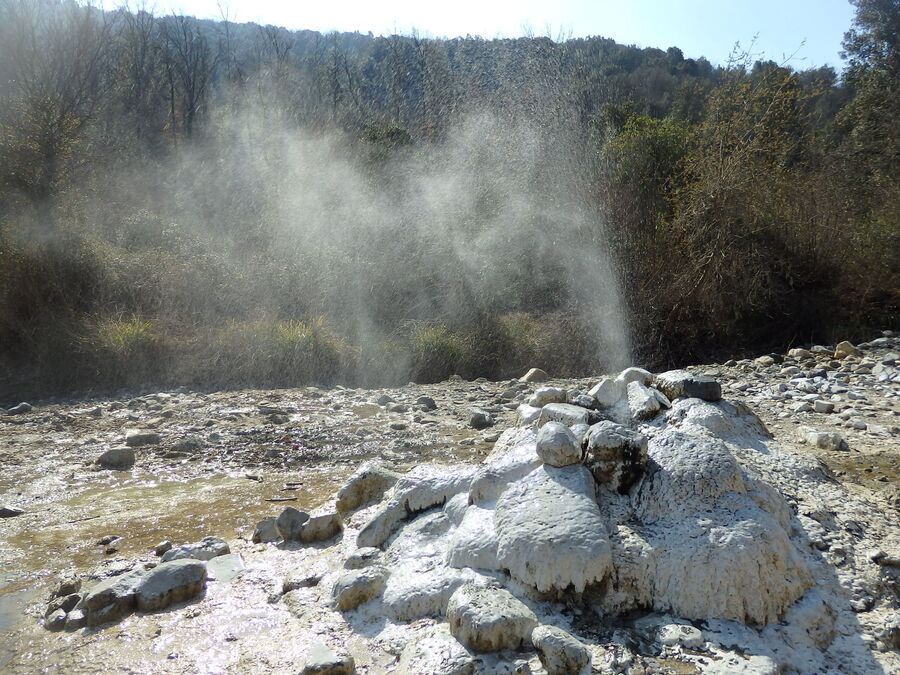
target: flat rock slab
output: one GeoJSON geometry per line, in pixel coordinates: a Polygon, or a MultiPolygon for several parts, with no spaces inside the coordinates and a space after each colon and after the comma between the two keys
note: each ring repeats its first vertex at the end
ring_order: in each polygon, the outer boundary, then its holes
{"type": "Polygon", "coordinates": [[[442,623],[432,627],[423,635],[417,635],[416,639],[409,641],[401,654],[398,673],[455,675],[473,675],[475,666],[474,659],[470,652],[451,635],[448,626],[442,623]]]}
{"type": "Polygon", "coordinates": [[[570,427],[579,424],[587,424],[589,421],[589,413],[587,409],[574,405],[563,403],[553,403],[542,407],[537,426],[541,427],[549,422],[553,421],[558,422],[570,427]]]}
{"type": "Polygon", "coordinates": [[[236,554],[227,554],[222,556],[218,556],[210,560],[206,566],[209,579],[220,582],[227,582],[237,577],[245,568],[243,561],[240,555],[236,554]]]}
{"type": "Polygon", "coordinates": [[[532,631],[538,624],[535,614],[526,606],[505,589],[467,584],[457,589],[450,598],[447,610],[447,616],[451,634],[466,647],[477,652],[491,652],[509,649],[514,650],[530,644],[532,631]]]}
{"type": "Polygon", "coordinates": [[[561,468],[542,466],[508,488],[498,500],[495,513],[495,523],[498,541],[498,562],[518,580],[542,592],[563,591],[570,587],[581,593],[588,584],[601,582],[612,570],[610,546],[604,522],[596,502],[593,477],[583,465],[561,468]]]}
{"type": "Polygon", "coordinates": [[[355,662],[352,656],[335,651],[318,642],[311,647],[302,671],[302,675],[352,675],[356,673],[355,662]]]}
{"type": "Polygon", "coordinates": [[[175,560],[186,559],[191,559],[207,561],[219,556],[230,554],[230,549],[228,545],[224,540],[214,537],[206,537],[199,542],[184,545],[172,548],[163,555],[161,559],[163,563],[175,560]]]}
{"type": "Polygon", "coordinates": [[[499,566],[497,555],[498,545],[494,522],[494,511],[472,505],[467,508],[459,525],[453,533],[449,541],[446,561],[452,568],[462,568],[466,567],[490,570],[496,570],[499,566]]]}

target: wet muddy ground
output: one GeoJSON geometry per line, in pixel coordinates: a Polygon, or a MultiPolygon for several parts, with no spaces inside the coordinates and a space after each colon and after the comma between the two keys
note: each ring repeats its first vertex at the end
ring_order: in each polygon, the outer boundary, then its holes
{"type": "MultiPolygon", "coordinates": [[[[299,671],[309,640],[333,630],[342,617],[324,610],[309,621],[322,599],[312,590],[287,602],[270,602],[282,576],[293,569],[335,566],[352,547],[349,535],[336,546],[297,550],[250,543],[255,523],[289,505],[308,510],[328,500],[343,480],[365,459],[376,457],[406,469],[420,462],[477,462],[488,453],[500,432],[516,422],[515,406],[539,384],[510,391],[511,383],[451,381],[433,385],[411,385],[393,390],[305,389],[203,393],[183,391],[39,405],[27,414],[0,418],[0,504],[24,508],[24,515],[0,520],[0,672],[246,672],[299,671]],[[164,539],[183,544],[210,535],[225,538],[246,564],[239,585],[224,571],[210,582],[203,600],[151,616],[135,615],[116,625],[70,633],[49,633],[40,626],[46,598],[59,576],[69,570],[100,575],[152,557],[152,547],[164,539]],[[122,446],[129,429],[158,433],[158,442],[135,448],[136,464],[128,471],[100,470],[94,462],[107,448],[122,446]],[[482,431],[471,428],[468,417],[473,406],[489,411],[496,424],[482,431]],[[313,634],[298,635],[295,620],[304,614],[313,634]],[[108,535],[122,537],[110,548],[96,543],[108,535]],[[423,395],[433,398],[436,408],[416,403],[423,395]]],[[[746,402],[761,417],[782,447],[821,458],[841,482],[879,507],[872,517],[897,522],[900,467],[900,393],[896,384],[868,388],[866,401],[851,401],[869,426],[863,430],[848,428],[836,415],[800,414],[771,401],[765,392],[784,377],[746,361],[732,366],[701,366],[696,371],[713,373],[723,381],[725,398],[746,402]],[[807,427],[840,431],[848,441],[850,452],[827,452],[802,442],[807,427]]],[[[379,617],[370,617],[354,628],[359,640],[373,633],[379,617]]],[[[651,669],[663,672],[691,672],[692,667],[662,660],[651,669]]],[[[596,379],[553,381],[556,385],[586,390],[596,379]]],[[[361,672],[389,672],[392,663],[359,663],[361,672]]],[[[350,534],[365,516],[364,511],[346,523],[350,534]]]]}

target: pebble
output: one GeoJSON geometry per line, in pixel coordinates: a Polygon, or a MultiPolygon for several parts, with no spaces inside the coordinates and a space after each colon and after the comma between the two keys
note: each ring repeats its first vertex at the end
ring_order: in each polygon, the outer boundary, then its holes
{"type": "Polygon", "coordinates": [[[10,518],[18,516],[24,514],[24,510],[19,508],[7,506],[2,506],[0,509],[0,518],[10,518]]]}

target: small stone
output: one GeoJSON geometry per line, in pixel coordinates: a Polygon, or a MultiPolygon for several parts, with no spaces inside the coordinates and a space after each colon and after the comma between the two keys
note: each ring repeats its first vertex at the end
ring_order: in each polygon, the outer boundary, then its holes
{"type": "Polygon", "coordinates": [[[567,393],[565,389],[554,387],[540,387],[532,394],[527,401],[528,405],[539,408],[550,403],[566,403],[567,399],[567,393]]]}
{"type": "Polygon", "coordinates": [[[352,675],[356,674],[355,662],[352,656],[345,654],[340,654],[317,642],[311,647],[301,675],[352,675]]]}
{"type": "Polygon", "coordinates": [[[834,358],[838,360],[842,360],[850,356],[857,356],[860,352],[853,344],[847,341],[838,342],[834,352],[834,358]]]}
{"type": "Polygon", "coordinates": [[[45,619],[44,626],[47,630],[54,631],[61,631],[65,626],[67,614],[63,609],[57,609],[45,619]]]}
{"type": "Polygon", "coordinates": [[[773,357],[766,355],[754,359],[754,363],[758,366],[763,367],[769,367],[775,364],[775,360],[773,357]]]}
{"type": "Polygon", "coordinates": [[[834,404],[830,402],[819,400],[813,402],[815,412],[823,414],[829,414],[833,412],[835,408],[834,404]]]}
{"type": "Polygon", "coordinates": [[[532,368],[518,380],[521,382],[536,383],[546,382],[549,378],[549,376],[546,372],[539,368],[532,368]]]}
{"type": "Polygon", "coordinates": [[[349,611],[378,596],[384,591],[388,574],[387,570],[380,566],[373,566],[346,573],[336,580],[332,589],[332,597],[335,608],[340,611],[349,611]]]}
{"type": "Polygon", "coordinates": [[[230,549],[228,545],[225,541],[215,537],[206,537],[199,542],[183,545],[169,550],[162,557],[161,562],[166,562],[183,559],[194,559],[204,561],[210,560],[215,557],[230,554],[230,549]]]}
{"type": "Polygon", "coordinates": [[[66,618],[65,630],[70,631],[78,630],[87,624],[87,618],[85,612],[80,609],[74,609],[69,612],[66,618]]]}
{"type": "Polygon", "coordinates": [[[661,627],[658,632],[658,638],[661,644],[668,646],[673,646],[678,645],[693,649],[701,648],[704,644],[704,639],[700,630],[692,626],[680,624],[668,624],[661,627]]]}
{"type": "Polygon", "coordinates": [[[813,354],[808,350],[800,348],[793,348],[788,351],[787,354],[788,357],[800,360],[813,358],[813,354]]]}
{"type": "Polygon", "coordinates": [[[381,555],[380,549],[373,547],[364,547],[358,549],[348,557],[344,564],[345,569],[351,570],[364,568],[378,561],[381,555]]]}
{"type": "Polygon", "coordinates": [[[48,605],[45,615],[48,616],[60,609],[67,613],[74,609],[82,599],[81,595],[77,593],[73,593],[62,597],[54,598],[48,605]]]}
{"type": "Polygon", "coordinates": [[[252,543],[270,543],[278,541],[281,537],[276,526],[276,517],[267,517],[260,521],[255,527],[252,537],[252,543]]]}
{"type": "Polygon", "coordinates": [[[285,577],[282,584],[282,593],[287,593],[298,589],[315,587],[320,583],[323,574],[315,572],[292,572],[285,577]]]}
{"type": "Polygon", "coordinates": [[[160,443],[161,439],[160,435],[156,432],[152,431],[138,430],[126,430],[125,441],[126,445],[130,447],[140,447],[150,445],[155,445],[160,443]]]}
{"type": "Polygon", "coordinates": [[[475,429],[484,429],[494,425],[494,420],[491,414],[479,408],[474,408],[470,410],[469,421],[470,426],[475,429]]]}
{"type": "Polygon", "coordinates": [[[7,410],[7,415],[16,415],[29,413],[33,410],[33,406],[26,402],[21,402],[21,403],[7,410]]]}
{"type": "Polygon", "coordinates": [[[849,451],[849,447],[844,439],[838,434],[834,432],[828,432],[812,431],[806,434],[807,442],[821,449],[832,451],[849,451]]]}
{"type": "Polygon", "coordinates": [[[537,454],[545,464],[556,467],[562,467],[581,462],[581,449],[572,431],[566,426],[558,422],[548,422],[539,431],[537,437],[537,454]]]}
{"type": "Polygon", "coordinates": [[[0,509],[0,518],[10,518],[18,516],[24,514],[24,510],[14,507],[6,506],[2,506],[0,509]]]}
{"type": "Polygon", "coordinates": [[[78,577],[71,575],[61,579],[54,592],[54,597],[61,597],[68,596],[74,593],[78,593],[81,588],[81,581],[78,577]]]}
{"type": "Polygon", "coordinates": [[[559,628],[551,626],[537,626],[532,633],[532,643],[537,651],[542,664],[549,675],[571,675],[579,673],[591,662],[591,654],[585,645],[565,631],[559,628]]]}
{"type": "Polygon", "coordinates": [[[163,556],[167,552],[172,549],[173,546],[171,542],[167,540],[158,543],[154,548],[154,554],[159,557],[163,556]]]}
{"type": "Polygon", "coordinates": [[[101,546],[106,546],[122,538],[118,535],[110,534],[102,537],[95,544],[101,546]]]}
{"type": "Polygon", "coordinates": [[[421,396],[416,399],[416,404],[422,407],[428,411],[432,411],[437,409],[437,405],[433,398],[429,396],[421,396]]]}
{"type": "Polygon", "coordinates": [[[130,447],[113,447],[101,454],[97,460],[97,464],[106,469],[115,470],[129,470],[135,465],[135,453],[130,447]]]}
{"type": "Polygon", "coordinates": [[[280,536],[286,541],[295,541],[300,539],[302,529],[304,525],[309,519],[309,514],[290,506],[285,508],[276,520],[275,525],[280,536]]]}
{"type": "Polygon", "coordinates": [[[447,617],[451,634],[466,647],[477,652],[493,652],[507,649],[516,650],[531,642],[532,631],[538,625],[537,618],[531,610],[506,590],[501,588],[480,587],[473,584],[465,584],[456,590],[448,600],[447,617]]]}
{"type": "Polygon", "coordinates": [[[388,395],[383,394],[376,398],[376,403],[380,406],[385,406],[390,403],[394,402],[394,399],[388,395]]]}

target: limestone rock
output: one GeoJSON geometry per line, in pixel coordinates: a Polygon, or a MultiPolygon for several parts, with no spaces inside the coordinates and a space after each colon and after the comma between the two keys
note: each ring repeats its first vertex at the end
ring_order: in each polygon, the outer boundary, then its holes
{"type": "Polygon", "coordinates": [[[565,403],[567,400],[567,393],[565,389],[554,387],[540,387],[532,394],[527,401],[527,405],[539,408],[551,403],[565,403]]]}
{"type": "Polygon", "coordinates": [[[352,656],[335,651],[320,643],[316,643],[311,647],[301,675],[352,675],[356,673],[355,661],[352,656]]]}
{"type": "Polygon", "coordinates": [[[384,495],[399,479],[401,475],[374,461],[370,461],[363,464],[337,492],[336,509],[342,516],[367,504],[381,499],[384,495]]]}
{"type": "Polygon", "coordinates": [[[114,470],[128,470],[132,468],[135,463],[135,452],[129,447],[114,447],[107,450],[98,457],[97,464],[103,468],[114,470]]]}
{"type": "Polygon", "coordinates": [[[260,521],[256,526],[252,535],[252,543],[271,543],[280,540],[280,535],[276,526],[276,517],[267,517],[260,521]]]}
{"type": "Polygon", "coordinates": [[[164,563],[175,560],[186,559],[193,559],[207,561],[218,556],[230,554],[230,549],[228,545],[224,540],[214,537],[206,537],[199,542],[188,544],[173,548],[165,553],[160,560],[164,563]]]}
{"type": "Polygon", "coordinates": [[[445,614],[449,599],[456,589],[466,583],[474,580],[477,576],[469,569],[460,570],[444,567],[434,567],[426,569],[419,569],[417,563],[410,563],[393,569],[391,575],[388,579],[382,598],[386,615],[396,621],[408,622],[427,617],[437,617],[445,614]]]}
{"type": "Polygon", "coordinates": [[[575,675],[591,663],[591,654],[585,645],[565,631],[559,628],[551,626],[537,626],[532,633],[532,644],[537,651],[542,664],[549,675],[575,675]]]}
{"type": "Polygon", "coordinates": [[[532,368],[518,380],[521,382],[534,383],[540,383],[545,382],[549,379],[549,375],[546,372],[539,368],[532,368]]]}
{"type": "Polygon", "coordinates": [[[303,571],[295,571],[288,574],[282,581],[282,593],[286,594],[299,589],[314,587],[318,585],[322,578],[322,574],[317,572],[303,571]]]}
{"type": "Polygon", "coordinates": [[[345,560],[344,565],[345,569],[351,570],[364,568],[377,562],[380,558],[382,553],[380,549],[373,547],[360,548],[355,551],[345,560]]]}
{"type": "Polygon", "coordinates": [[[704,646],[704,640],[701,631],[693,626],[673,623],[660,626],[658,633],[658,640],[662,645],[671,646],[679,645],[687,648],[696,649],[704,646]]]}
{"type": "Polygon", "coordinates": [[[332,598],[335,608],[341,611],[349,611],[378,596],[384,591],[388,574],[387,570],[379,565],[345,573],[336,580],[332,588],[332,598]]]}
{"type": "Polygon", "coordinates": [[[443,467],[432,465],[421,465],[416,467],[398,481],[391,496],[378,510],[360,532],[357,538],[357,547],[377,547],[382,545],[395,530],[400,523],[410,515],[433,507],[442,505],[451,497],[468,489],[478,468],[468,465],[459,465],[443,467]]]}
{"type": "Polygon", "coordinates": [[[530,425],[539,419],[541,412],[541,408],[536,407],[526,404],[522,404],[517,407],[518,423],[521,426],[525,426],[530,425]]]}
{"type": "Polygon", "coordinates": [[[695,375],[685,370],[671,370],[655,376],[654,383],[657,389],[670,399],[683,398],[697,398],[713,402],[721,400],[721,385],[713,378],[701,375],[695,375]]]}
{"type": "Polygon", "coordinates": [[[288,505],[276,519],[275,526],[281,538],[287,541],[296,541],[300,539],[302,530],[309,519],[309,514],[288,505]]]}
{"type": "Polygon", "coordinates": [[[486,458],[473,477],[470,485],[468,502],[478,505],[496,501],[509,484],[520,479],[542,464],[536,450],[536,433],[530,429],[526,429],[511,439],[516,444],[510,448],[498,441],[493,452],[486,458]]]}
{"type": "Polygon", "coordinates": [[[554,467],[562,467],[581,462],[581,448],[571,430],[566,426],[558,422],[550,422],[542,426],[537,436],[536,449],[538,455],[544,463],[554,467]]]}
{"type": "Polygon", "coordinates": [[[498,500],[495,515],[495,524],[498,540],[498,561],[514,578],[543,592],[565,590],[570,587],[581,593],[588,584],[602,581],[611,570],[611,554],[606,528],[595,500],[593,477],[583,465],[555,468],[543,465],[509,487],[498,500]]]}
{"type": "Polygon", "coordinates": [[[504,589],[466,584],[455,591],[448,602],[447,616],[451,634],[463,645],[476,652],[490,652],[508,649],[515,650],[530,643],[532,631],[538,624],[536,616],[530,609],[504,589]]]}
{"type": "Polygon", "coordinates": [[[647,438],[643,435],[610,421],[604,421],[590,427],[583,462],[591,472],[596,482],[607,487],[611,490],[624,494],[638,481],[643,474],[647,459],[647,438]]]}
{"type": "Polygon", "coordinates": [[[448,625],[441,623],[427,629],[425,633],[408,642],[401,655],[397,672],[413,674],[467,675],[473,675],[475,667],[473,656],[450,633],[448,625]]]}
{"type": "Polygon", "coordinates": [[[206,565],[199,560],[181,559],[162,563],[149,571],[142,577],[136,588],[137,608],[142,611],[158,611],[178,602],[189,600],[200,594],[205,586],[207,577],[206,565]]]}
{"type": "Polygon", "coordinates": [[[647,420],[652,418],[660,411],[661,407],[660,401],[649,387],[638,381],[632,381],[627,386],[627,397],[629,409],[633,418],[639,420],[647,420]]]}
{"type": "Polygon", "coordinates": [[[589,395],[593,396],[600,408],[608,408],[614,406],[624,396],[625,390],[625,386],[620,382],[612,378],[604,378],[588,391],[589,395]]]}
{"type": "Polygon", "coordinates": [[[589,420],[589,411],[578,406],[562,403],[553,403],[542,407],[537,426],[541,427],[547,423],[553,421],[558,422],[570,427],[579,424],[587,424],[589,420]]]}
{"type": "Polygon", "coordinates": [[[813,353],[807,349],[799,348],[791,348],[787,353],[788,357],[800,360],[809,359],[814,357],[813,353]]]}
{"type": "Polygon", "coordinates": [[[467,508],[461,522],[450,538],[447,555],[447,564],[455,568],[467,567],[493,570],[498,568],[497,551],[498,544],[494,524],[494,514],[493,510],[481,508],[473,504],[467,508]]]}

